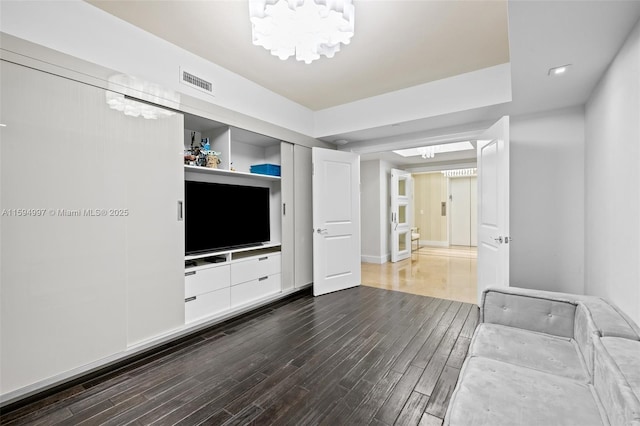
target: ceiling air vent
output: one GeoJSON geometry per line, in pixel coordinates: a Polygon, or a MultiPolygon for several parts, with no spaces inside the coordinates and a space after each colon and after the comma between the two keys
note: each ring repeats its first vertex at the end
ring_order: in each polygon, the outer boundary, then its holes
{"type": "Polygon", "coordinates": [[[182,83],[204,92],[213,95],[213,88],[212,83],[189,72],[184,70],[185,69],[180,69],[180,77],[182,83]]]}

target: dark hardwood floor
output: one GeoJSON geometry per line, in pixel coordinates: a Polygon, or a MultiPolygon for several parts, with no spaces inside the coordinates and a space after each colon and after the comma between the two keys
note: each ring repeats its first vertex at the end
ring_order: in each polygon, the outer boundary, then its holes
{"type": "Polygon", "coordinates": [[[249,424],[306,425],[440,425],[478,320],[478,309],[475,305],[361,286],[316,298],[306,292],[212,328],[182,343],[115,371],[8,412],[3,412],[0,421],[7,425],[99,425],[146,425],[249,424]]]}

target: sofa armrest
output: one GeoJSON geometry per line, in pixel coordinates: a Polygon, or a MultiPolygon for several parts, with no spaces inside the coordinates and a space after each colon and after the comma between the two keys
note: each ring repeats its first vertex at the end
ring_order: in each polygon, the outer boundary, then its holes
{"type": "Polygon", "coordinates": [[[480,322],[499,324],[532,331],[545,333],[561,337],[574,338],[574,322],[577,303],[550,292],[510,287],[508,288],[488,288],[483,292],[480,313],[480,322]]]}

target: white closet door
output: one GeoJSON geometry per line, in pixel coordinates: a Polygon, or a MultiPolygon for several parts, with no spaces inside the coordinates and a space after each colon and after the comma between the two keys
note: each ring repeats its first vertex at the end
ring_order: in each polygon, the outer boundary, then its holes
{"type": "MultiPolygon", "coordinates": [[[[169,332],[184,325],[184,223],[181,218],[180,203],[184,200],[183,135],[183,115],[145,105],[146,110],[156,112],[158,119],[145,119],[141,117],[131,117],[120,114],[114,123],[114,140],[125,147],[126,168],[122,171],[126,178],[126,204],[128,211],[125,220],[127,227],[126,241],[127,267],[127,342],[130,346],[169,332]]],[[[142,105],[134,102],[134,106],[142,105]]]]}
{"type": "Polygon", "coordinates": [[[1,390],[4,394],[126,349],[127,293],[127,218],[101,214],[103,210],[127,208],[126,179],[127,156],[140,154],[115,137],[118,131],[112,124],[124,116],[107,105],[103,90],[2,61],[0,65],[1,91],[0,122],[7,127],[0,127],[0,222],[1,376],[1,390]]]}
{"type": "Polygon", "coordinates": [[[107,101],[125,100],[122,96],[97,88],[2,61],[1,70],[1,122],[0,167],[1,297],[1,390],[4,394],[38,383],[42,383],[123,351],[130,345],[179,327],[184,322],[183,223],[178,221],[178,202],[182,197],[182,116],[177,114],[153,120],[130,116],[109,107],[107,101]]]}
{"type": "Polygon", "coordinates": [[[283,141],[280,146],[281,166],[281,187],[282,201],[281,212],[282,216],[281,251],[281,265],[282,269],[281,282],[282,290],[285,291],[294,288],[295,260],[295,228],[294,217],[295,213],[294,198],[294,145],[283,141]]]}
{"type": "Polygon", "coordinates": [[[312,149],[295,144],[294,149],[294,189],[295,211],[295,287],[298,288],[312,283],[313,279],[313,228],[312,205],[312,149]]]}

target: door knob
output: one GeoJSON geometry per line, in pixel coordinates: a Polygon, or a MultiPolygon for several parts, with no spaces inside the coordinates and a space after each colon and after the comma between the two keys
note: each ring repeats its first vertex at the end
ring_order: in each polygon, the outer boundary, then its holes
{"type": "Polygon", "coordinates": [[[325,228],[326,229],[317,228],[317,230],[316,230],[318,234],[323,234],[327,232],[329,230],[325,228]]]}
{"type": "Polygon", "coordinates": [[[502,236],[498,236],[500,237],[494,238],[494,240],[495,242],[501,244],[503,243],[503,238],[502,236]]]}

